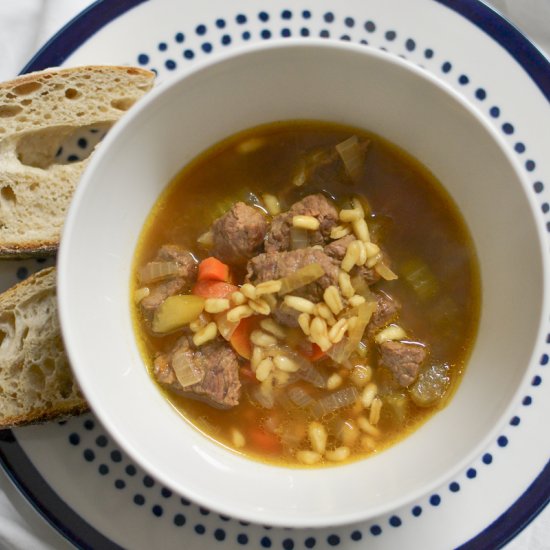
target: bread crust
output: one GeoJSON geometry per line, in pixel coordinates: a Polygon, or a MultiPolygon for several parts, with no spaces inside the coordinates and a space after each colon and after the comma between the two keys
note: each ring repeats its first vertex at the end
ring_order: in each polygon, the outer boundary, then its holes
{"type": "Polygon", "coordinates": [[[81,392],[71,370],[63,345],[57,313],[56,290],[56,267],[49,267],[37,272],[0,295],[0,333],[2,337],[0,347],[0,428],[10,428],[62,419],[89,411],[88,405],[81,392]]]}
{"type": "Polygon", "coordinates": [[[69,144],[75,142],[82,133],[92,145],[137,101],[153,87],[155,75],[151,71],[136,67],[98,65],[67,68],[55,68],[20,76],[11,81],[0,83],[0,258],[43,256],[54,255],[59,245],[60,233],[73,193],[88,162],[91,146],[78,150],[78,161],[59,153],[69,144]],[[95,138],[89,132],[96,132],[95,138]]]}
{"type": "Polygon", "coordinates": [[[10,89],[16,86],[30,82],[34,82],[41,79],[46,75],[54,76],[59,75],[66,76],[72,74],[79,74],[85,72],[112,71],[130,71],[136,75],[140,75],[147,79],[154,79],[154,73],[148,70],[139,67],[116,65],[89,65],[85,66],[62,68],[58,68],[54,67],[20,75],[9,81],[0,82],[0,90],[4,88],[10,89]]]}

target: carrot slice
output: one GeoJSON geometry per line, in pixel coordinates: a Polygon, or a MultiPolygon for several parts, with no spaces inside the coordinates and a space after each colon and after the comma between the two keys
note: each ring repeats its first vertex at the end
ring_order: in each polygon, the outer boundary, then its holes
{"type": "Polygon", "coordinates": [[[203,280],[198,282],[194,285],[192,293],[205,298],[227,298],[234,292],[238,290],[238,287],[229,283],[215,280],[203,280]]]}
{"type": "Polygon", "coordinates": [[[227,282],[229,281],[229,266],[214,257],[208,257],[200,262],[198,268],[198,281],[209,280],[213,280],[227,282]]]}
{"type": "Polygon", "coordinates": [[[252,446],[253,446],[258,450],[271,454],[275,454],[281,452],[282,448],[281,442],[277,436],[261,429],[254,427],[247,432],[248,438],[252,446]]]}
{"type": "Polygon", "coordinates": [[[250,337],[252,331],[258,328],[259,318],[256,316],[246,318],[242,319],[230,338],[230,342],[234,350],[242,357],[249,360],[252,354],[252,347],[250,337]]]}

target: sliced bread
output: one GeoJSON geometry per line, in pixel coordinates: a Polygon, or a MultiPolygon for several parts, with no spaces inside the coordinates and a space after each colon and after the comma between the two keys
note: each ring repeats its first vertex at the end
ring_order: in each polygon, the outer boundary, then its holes
{"type": "Polygon", "coordinates": [[[63,346],[57,313],[56,294],[56,270],[52,267],[40,271],[0,295],[0,428],[8,428],[62,418],[87,411],[88,407],[73,377],[63,346]]]}
{"type": "Polygon", "coordinates": [[[104,133],[140,98],[154,85],[154,73],[139,68],[111,66],[89,66],[51,70],[24,75],[12,81],[0,84],[0,257],[15,257],[45,255],[55,252],[58,246],[60,232],[71,197],[83,170],[88,162],[90,149],[83,146],[104,133]],[[81,154],[67,157],[61,154],[65,145],[76,142],[82,149],[81,154]],[[80,137],[83,132],[88,139],[80,137]]]}

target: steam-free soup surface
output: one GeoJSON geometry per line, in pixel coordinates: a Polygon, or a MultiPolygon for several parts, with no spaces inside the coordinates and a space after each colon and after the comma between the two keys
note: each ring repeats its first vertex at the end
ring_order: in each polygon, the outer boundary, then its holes
{"type": "Polygon", "coordinates": [[[382,450],[413,431],[447,403],[462,376],[475,339],[480,305],[478,270],[473,245],[461,215],[441,184],[417,161],[379,137],[351,128],[328,123],[295,121],[267,125],[238,134],[213,147],[182,170],[159,199],[146,222],[136,251],[132,287],[136,333],[151,377],[186,420],[218,442],[248,456],[273,463],[288,465],[325,465],[354,460],[382,450]]]}

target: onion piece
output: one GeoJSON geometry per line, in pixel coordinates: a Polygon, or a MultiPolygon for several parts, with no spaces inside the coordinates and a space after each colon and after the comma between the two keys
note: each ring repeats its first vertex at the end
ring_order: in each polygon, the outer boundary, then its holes
{"type": "Polygon", "coordinates": [[[342,159],[345,169],[347,173],[354,183],[358,183],[360,181],[364,165],[364,155],[357,136],[353,136],[335,146],[336,150],[342,159]]]}
{"type": "Polygon", "coordinates": [[[307,229],[291,226],[290,229],[290,246],[291,250],[294,250],[306,248],[309,246],[309,235],[307,229]]]}
{"type": "Polygon", "coordinates": [[[303,441],[307,434],[307,424],[304,422],[299,422],[293,421],[284,427],[280,436],[283,443],[290,447],[297,447],[303,441]]]}
{"type": "Polygon", "coordinates": [[[439,291],[439,287],[438,282],[429,266],[421,260],[417,258],[403,263],[400,267],[400,272],[406,283],[408,283],[421,300],[426,300],[431,299],[437,295],[439,291]]]}
{"type": "Polygon", "coordinates": [[[348,363],[349,356],[351,355],[350,348],[348,344],[350,338],[344,337],[339,342],[328,349],[326,353],[328,357],[329,357],[338,364],[347,367],[352,367],[348,363]]]}
{"type": "Polygon", "coordinates": [[[190,353],[188,349],[177,349],[173,355],[171,365],[178,381],[184,389],[203,380],[205,373],[195,365],[193,364],[191,351],[190,353]]]}
{"type": "Polygon", "coordinates": [[[300,408],[306,408],[311,405],[314,401],[313,399],[303,388],[294,386],[296,387],[291,387],[288,391],[288,396],[292,403],[300,408]]]}
{"type": "Polygon", "coordinates": [[[220,334],[226,341],[230,341],[230,340],[238,326],[241,321],[232,322],[227,319],[227,312],[228,311],[216,314],[213,316],[220,334]]]}
{"type": "Polygon", "coordinates": [[[171,277],[180,273],[180,267],[178,263],[173,261],[152,261],[149,262],[139,270],[139,276],[141,283],[146,284],[154,282],[171,277]]]}
{"type": "Polygon", "coordinates": [[[253,385],[249,390],[249,395],[252,400],[258,404],[263,408],[268,409],[272,409],[274,405],[274,397],[273,392],[263,392],[260,385],[253,385]]]}
{"type": "Polygon", "coordinates": [[[327,351],[327,355],[337,363],[348,368],[350,367],[348,360],[352,353],[356,352],[361,341],[365,330],[371,318],[372,314],[376,311],[377,303],[372,301],[367,301],[347,311],[343,314],[342,318],[347,318],[357,316],[357,321],[349,331],[347,337],[345,337],[327,351]]]}
{"type": "Polygon", "coordinates": [[[360,275],[354,275],[351,279],[351,283],[356,293],[361,296],[368,300],[369,299],[373,300],[372,293],[369,286],[364,278],[360,275]]]}
{"type": "Polygon", "coordinates": [[[326,388],[326,383],[327,377],[308,360],[304,356],[285,346],[277,349],[273,355],[282,355],[287,357],[294,363],[299,364],[299,369],[292,373],[292,378],[289,379],[289,383],[299,379],[303,380],[320,389],[326,388]]]}
{"type": "Polygon", "coordinates": [[[310,383],[314,386],[318,388],[326,388],[327,378],[315,367],[307,361],[305,361],[297,372],[297,375],[303,380],[310,383]]]}
{"type": "Polygon", "coordinates": [[[319,263],[313,263],[301,268],[287,276],[280,279],[282,285],[278,295],[284,295],[313,282],[323,276],[326,273],[319,263]]]}
{"type": "Polygon", "coordinates": [[[376,310],[377,306],[376,302],[365,302],[357,306],[357,312],[358,320],[349,332],[348,335],[348,356],[357,349],[357,347],[362,339],[365,330],[373,314],[376,310]]]}
{"type": "Polygon", "coordinates": [[[379,275],[383,278],[388,281],[397,279],[398,277],[384,262],[380,261],[374,267],[374,268],[379,275]]]}
{"type": "Polygon", "coordinates": [[[359,396],[357,389],[352,386],[350,386],[332,393],[322,398],[315,403],[312,408],[312,412],[315,416],[320,417],[324,416],[336,410],[347,407],[355,403],[359,396]]]}
{"type": "Polygon", "coordinates": [[[214,238],[212,230],[208,230],[197,238],[197,242],[201,245],[206,248],[212,248],[214,245],[214,238]]]}

